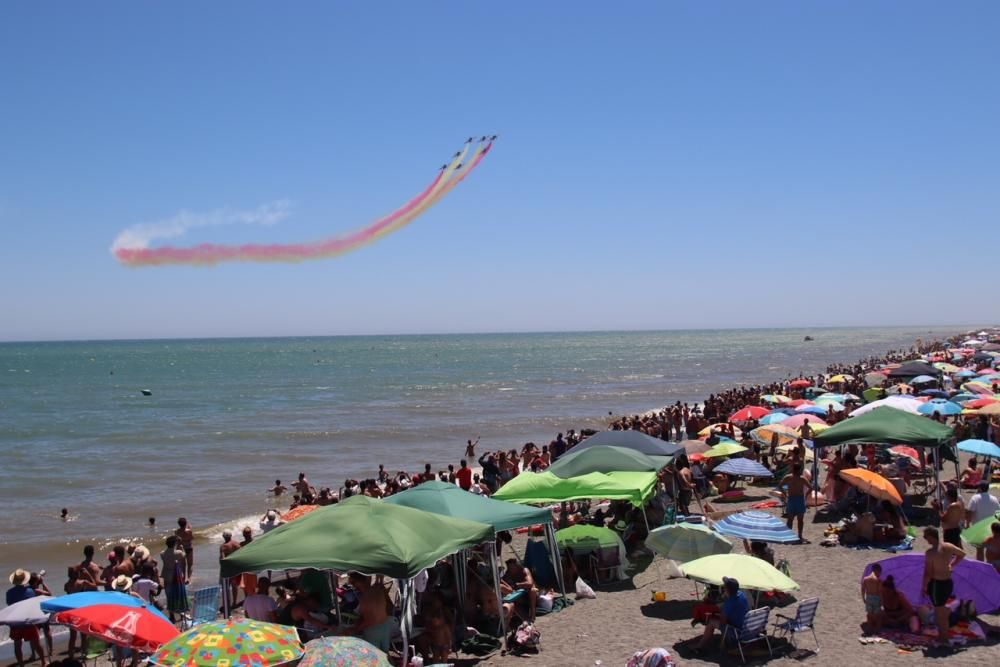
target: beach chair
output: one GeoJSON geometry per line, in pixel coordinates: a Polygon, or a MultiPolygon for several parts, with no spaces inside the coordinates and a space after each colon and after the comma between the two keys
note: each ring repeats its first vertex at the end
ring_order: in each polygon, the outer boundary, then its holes
{"type": "Polygon", "coordinates": [[[86,665],[89,663],[94,667],[104,658],[109,655],[111,647],[110,644],[94,637],[88,637],[85,650],[82,654],[82,662],[86,665]]]}
{"type": "Polygon", "coordinates": [[[810,598],[800,602],[794,617],[790,617],[782,614],[776,614],[777,618],[781,619],[774,624],[774,628],[781,633],[780,637],[789,636],[791,645],[797,648],[795,641],[795,634],[807,630],[812,632],[816,646],[817,654],[820,648],[814,626],[814,621],[820,598],[810,598]]]}
{"type": "Polygon", "coordinates": [[[185,629],[193,627],[200,624],[211,622],[217,619],[222,590],[220,586],[214,586],[196,590],[193,594],[191,617],[185,616],[185,629]]]}
{"type": "Polygon", "coordinates": [[[742,646],[762,640],[767,644],[769,656],[773,656],[772,650],[767,633],[767,625],[771,608],[764,606],[749,612],[745,616],[742,628],[736,628],[730,625],[723,626],[722,644],[724,647],[731,635],[739,651],[742,662],[747,663],[742,646]]]}
{"type": "Polygon", "coordinates": [[[618,580],[621,564],[620,554],[617,546],[613,547],[602,547],[595,550],[589,555],[590,566],[595,582],[599,584],[618,580]],[[604,576],[602,579],[602,572],[604,576]]]}

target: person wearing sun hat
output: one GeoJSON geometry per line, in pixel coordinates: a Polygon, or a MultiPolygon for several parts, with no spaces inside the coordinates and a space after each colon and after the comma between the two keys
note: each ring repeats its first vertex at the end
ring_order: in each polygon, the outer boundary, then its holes
{"type": "MultiPolygon", "coordinates": [[[[14,644],[14,650],[18,665],[23,665],[23,642],[27,641],[35,652],[40,658],[42,667],[48,664],[37,627],[32,625],[10,627],[10,637],[14,644]]],[[[6,591],[5,599],[7,606],[35,597],[37,593],[27,585],[31,577],[30,572],[19,568],[8,577],[12,587],[6,591]]]]}

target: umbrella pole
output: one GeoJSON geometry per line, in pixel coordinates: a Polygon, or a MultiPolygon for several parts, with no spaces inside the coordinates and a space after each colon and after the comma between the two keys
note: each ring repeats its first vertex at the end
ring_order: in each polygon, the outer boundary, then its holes
{"type": "Polygon", "coordinates": [[[413,592],[412,579],[401,581],[402,585],[402,611],[401,618],[402,650],[401,665],[406,666],[409,661],[409,648],[410,600],[413,592]]]}
{"type": "Polygon", "coordinates": [[[564,579],[564,574],[561,561],[561,555],[552,522],[545,524],[545,531],[547,544],[560,591],[563,598],[566,598],[566,593],[564,579]]]}
{"type": "Polygon", "coordinates": [[[935,491],[939,509],[942,503],[942,491],[940,482],[939,465],[940,450],[936,454],[933,466],[935,479],[935,491]]]}
{"type": "Polygon", "coordinates": [[[334,606],[338,624],[342,624],[342,620],[339,601],[338,587],[339,581],[339,576],[334,571],[330,570],[328,573],[328,577],[334,603],[334,606]]]}
{"type": "Polygon", "coordinates": [[[487,544],[487,551],[490,562],[490,566],[494,589],[498,604],[500,623],[500,629],[502,633],[502,641],[505,649],[509,649],[507,637],[508,637],[508,631],[506,615],[503,605],[503,597],[500,586],[500,579],[498,569],[498,561],[495,549],[495,543],[493,542],[487,544]]]}
{"type": "Polygon", "coordinates": [[[460,635],[460,641],[464,639],[466,625],[465,620],[465,606],[467,586],[467,580],[466,580],[468,556],[467,551],[463,549],[452,556],[458,596],[460,603],[457,610],[458,626],[461,630],[460,635]]]}

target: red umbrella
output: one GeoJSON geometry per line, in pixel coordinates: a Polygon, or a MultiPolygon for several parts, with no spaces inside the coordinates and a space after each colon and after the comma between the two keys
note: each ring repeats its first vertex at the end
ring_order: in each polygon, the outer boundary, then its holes
{"type": "Polygon", "coordinates": [[[730,421],[735,422],[745,422],[755,419],[759,419],[771,413],[771,410],[760,406],[747,406],[730,415],[730,421]]]}
{"type": "Polygon", "coordinates": [[[890,448],[890,452],[910,459],[913,464],[919,467],[922,467],[920,460],[920,456],[918,451],[911,447],[901,445],[890,448]]]}
{"type": "Polygon", "coordinates": [[[813,401],[805,399],[796,399],[787,403],[786,406],[796,408],[802,406],[812,406],[816,405],[813,401]]]}
{"type": "Polygon", "coordinates": [[[808,380],[804,379],[798,379],[791,382],[789,386],[793,388],[803,388],[812,386],[812,382],[808,380]]]}
{"type": "Polygon", "coordinates": [[[152,612],[147,607],[128,607],[110,604],[104,604],[78,608],[57,613],[54,618],[55,622],[69,626],[86,635],[94,636],[113,644],[129,648],[134,648],[142,652],[153,652],[162,645],[180,634],[176,627],[161,616],[152,612]]]}
{"type": "Polygon", "coordinates": [[[991,404],[997,402],[997,399],[991,398],[983,398],[979,399],[976,399],[965,403],[961,406],[966,409],[979,409],[991,404]]]}

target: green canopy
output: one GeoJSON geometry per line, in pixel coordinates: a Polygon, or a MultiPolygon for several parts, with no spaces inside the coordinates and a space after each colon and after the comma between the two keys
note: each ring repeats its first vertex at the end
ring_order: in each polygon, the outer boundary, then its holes
{"type": "Polygon", "coordinates": [[[522,527],[553,522],[550,510],[534,508],[476,495],[464,490],[453,484],[439,481],[431,481],[422,483],[401,493],[387,497],[384,502],[442,515],[484,523],[492,526],[494,531],[511,530],[522,527]]]}
{"type": "Polygon", "coordinates": [[[657,482],[657,472],[613,472],[605,474],[597,472],[570,478],[560,478],[549,472],[539,473],[523,472],[508,482],[493,495],[495,499],[528,504],[537,504],[597,498],[613,500],[627,500],[636,506],[641,506],[643,502],[654,490],[657,482]]]}
{"type": "Polygon", "coordinates": [[[246,572],[311,568],[341,572],[356,571],[408,580],[446,556],[493,539],[494,533],[491,525],[447,517],[381,501],[364,496],[356,496],[338,504],[324,507],[273,530],[236,551],[221,562],[221,575],[227,577],[246,572]]]}
{"type": "Polygon", "coordinates": [[[960,535],[965,542],[979,548],[992,534],[991,527],[993,523],[1000,522],[1000,512],[996,512],[993,516],[983,519],[964,530],[960,535]]]}
{"type": "Polygon", "coordinates": [[[952,428],[920,415],[916,415],[889,407],[878,407],[870,412],[842,421],[814,437],[814,446],[819,447],[858,444],[883,444],[928,447],[939,447],[953,441],[954,435],[952,428]]]}
{"type": "Polygon", "coordinates": [[[624,546],[620,537],[615,531],[608,528],[584,524],[579,524],[556,531],[555,535],[558,545],[580,551],[585,550],[592,550],[604,547],[615,547],[624,546]]]}
{"type": "Polygon", "coordinates": [[[623,471],[638,472],[655,472],[669,463],[672,457],[647,455],[632,449],[615,446],[599,445],[572,452],[561,457],[548,468],[548,472],[561,478],[577,477],[595,472],[606,473],[623,471]]]}

